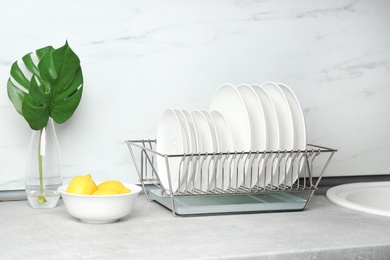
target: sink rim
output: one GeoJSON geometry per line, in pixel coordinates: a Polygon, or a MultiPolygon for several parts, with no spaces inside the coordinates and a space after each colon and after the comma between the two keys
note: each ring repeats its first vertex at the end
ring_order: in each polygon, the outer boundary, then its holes
{"type": "Polygon", "coordinates": [[[380,188],[390,188],[390,181],[380,181],[378,182],[361,182],[345,184],[336,186],[329,189],[326,193],[326,197],[333,203],[342,207],[366,213],[390,217],[390,210],[382,209],[365,205],[359,204],[348,200],[348,197],[352,194],[360,192],[366,192],[371,189],[377,190],[380,188]]]}

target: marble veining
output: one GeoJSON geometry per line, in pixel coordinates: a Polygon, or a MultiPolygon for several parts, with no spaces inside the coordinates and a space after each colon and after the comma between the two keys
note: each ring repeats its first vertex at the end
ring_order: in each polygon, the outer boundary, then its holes
{"type": "Polygon", "coordinates": [[[328,176],[380,174],[389,174],[390,137],[390,107],[388,103],[390,95],[390,36],[388,32],[390,1],[348,0],[335,1],[237,0],[134,1],[120,0],[114,2],[100,1],[25,1],[0,0],[0,81],[4,89],[0,93],[0,189],[14,189],[23,188],[26,154],[31,131],[25,121],[16,112],[6,94],[6,85],[11,64],[26,53],[46,45],[61,46],[67,39],[81,60],[85,79],[84,95],[79,108],[71,119],[57,128],[62,153],[64,182],[73,176],[90,172],[99,180],[113,178],[134,183],[138,179],[124,141],[128,139],[155,138],[158,119],[164,108],[207,109],[216,88],[224,83],[261,83],[268,80],[285,83],[293,89],[300,101],[306,118],[308,142],[339,149],[327,172],[328,176]]]}

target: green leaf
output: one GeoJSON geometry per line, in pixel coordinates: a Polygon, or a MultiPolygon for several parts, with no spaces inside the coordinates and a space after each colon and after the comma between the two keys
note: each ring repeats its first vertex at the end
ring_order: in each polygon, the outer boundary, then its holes
{"type": "Polygon", "coordinates": [[[18,61],[14,62],[11,68],[11,75],[15,81],[25,88],[27,91],[29,87],[29,81],[20,68],[17,62],[18,61]]]}
{"type": "Polygon", "coordinates": [[[55,49],[51,46],[48,46],[41,48],[37,50],[36,49],[36,54],[39,60],[41,60],[44,55],[48,52],[51,52],[55,49]]]}
{"type": "MultiPolygon", "coordinates": [[[[31,53],[24,55],[22,59],[27,69],[36,77],[41,81],[41,78],[40,73],[38,68],[33,61],[31,55],[33,54],[31,53]]],[[[41,60],[46,53],[51,52],[55,49],[51,46],[49,46],[36,50],[36,55],[38,58],[38,60],[41,60]]]]}
{"type": "Polygon", "coordinates": [[[79,59],[66,42],[65,45],[57,49],[49,46],[37,50],[36,53],[39,63],[35,64],[30,53],[23,56],[22,60],[27,69],[32,75],[28,78],[22,71],[16,61],[11,69],[11,76],[7,85],[9,97],[16,109],[26,120],[31,128],[35,130],[39,130],[46,126],[49,118],[52,117],[55,122],[60,124],[65,122],[73,115],[79,104],[82,96],[83,82],[83,77],[79,59]],[[22,86],[17,86],[13,81],[16,82],[22,86]]]}
{"type": "MultiPolygon", "coordinates": [[[[8,96],[18,113],[23,116],[22,107],[23,101],[26,95],[28,95],[32,75],[29,74],[27,75],[24,74],[17,61],[13,63],[10,73],[11,75],[7,83],[7,88],[8,96]]],[[[33,61],[31,57],[32,53],[28,53],[22,57],[23,64],[25,68],[39,79],[40,79],[39,71],[36,64],[33,61]]],[[[38,62],[47,52],[54,50],[54,47],[48,46],[35,51],[38,58],[38,62]]]]}
{"type": "Polygon", "coordinates": [[[23,102],[22,111],[24,117],[27,121],[30,127],[35,130],[39,130],[43,128],[47,125],[49,117],[48,110],[43,104],[37,102],[29,96],[26,96],[23,102]]]}
{"type": "Polygon", "coordinates": [[[22,109],[22,104],[24,99],[27,94],[27,93],[23,91],[14,84],[13,84],[11,80],[9,79],[7,83],[7,91],[9,99],[12,100],[12,101],[17,112],[23,116],[22,109]]]}
{"type": "Polygon", "coordinates": [[[27,69],[34,75],[40,78],[39,71],[37,67],[34,63],[31,57],[31,52],[30,54],[26,54],[22,59],[24,63],[25,64],[27,69]]]}
{"type": "Polygon", "coordinates": [[[51,116],[55,122],[60,124],[66,121],[71,117],[78,106],[80,102],[82,96],[82,92],[83,88],[82,89],[83,79],[81,67],[76,73],[70,83],[61,93],[57,93],[56,97],[55,97],[51,113],[51,116]]]}

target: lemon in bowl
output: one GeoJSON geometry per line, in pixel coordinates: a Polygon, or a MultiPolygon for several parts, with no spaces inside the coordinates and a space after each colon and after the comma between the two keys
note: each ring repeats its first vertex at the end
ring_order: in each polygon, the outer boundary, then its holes
{"type": "Polygon", "coordinates": [[[74,177],[68,185],[66,191],[67,192],[75,194],[82,194],[89,195],[96,191],[98,188],[96,184],[93,180],[90,173],[85,175],[82,175],[74,177]]]}
{"type": "Polygon", "coordinates": [[[99,184],[96,185],[96,189],[92,188],[87,191],[87,189],[68,188],[72,184],[72,180],[68,185],[64,185],[58,188],[59,193],[60,193],[67,211],[70,215],[86,223],[111,223],[117,221],[131,213],[134,206],[136,199],[142,188],[139,186],[132,184],[123,183],[124,188],[120,191],[112,187],[98,188],[99,184]]]}

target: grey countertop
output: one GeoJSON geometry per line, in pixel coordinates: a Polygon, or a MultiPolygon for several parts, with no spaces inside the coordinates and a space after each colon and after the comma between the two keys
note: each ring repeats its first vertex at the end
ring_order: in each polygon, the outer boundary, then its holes
{"type": "Polygon", "coordinates": [[[297,212],[249,214],[186,217],[174,217],[172,212],[153,202],[148,202],[143,194],[138,197],[133,212],[126,218],[112,224],[85,224],[68,215],[62,201],[54,209],[32,209],[26,201],[9,201],[0,203],[0,259],[390,259],[390,218],[367,214],[339,207],[329,202],[322,192],[317,192],[310,202],[306,210],[297,212]]]}

